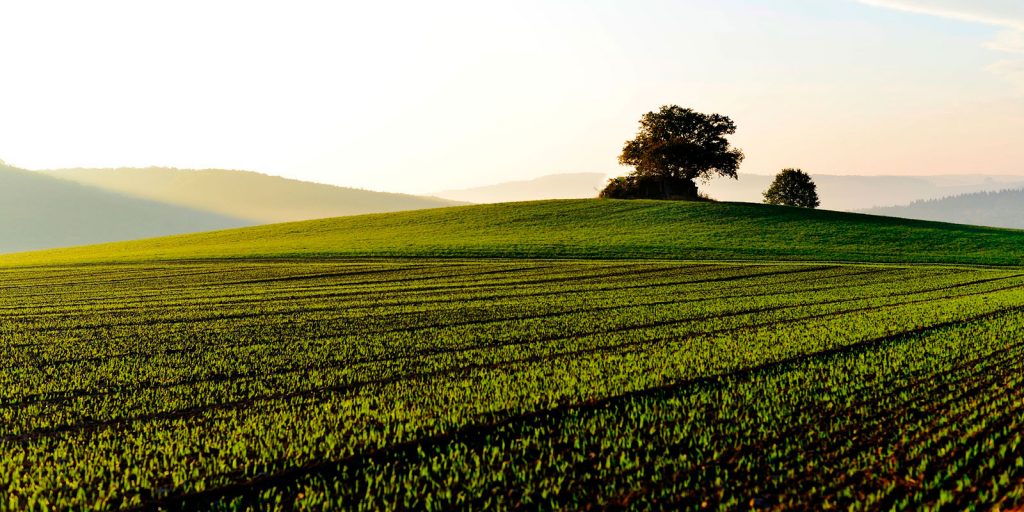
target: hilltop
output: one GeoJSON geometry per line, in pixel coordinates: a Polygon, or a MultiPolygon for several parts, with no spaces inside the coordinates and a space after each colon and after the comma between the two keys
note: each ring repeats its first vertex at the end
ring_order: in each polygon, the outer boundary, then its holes
{"type": "Polygon", "coordinates": [[[462,203],[439,198],[373,191],[300,181],[248,171],[210,169],[196,170],[153,167],[149,168],[85,169],[67,169],[40,171],[47,175],[102,189],[140,198],[247,220],[251,224],[283,222],[361,214],[400,211],[450,206],[462,203]]]}
{"type": "Polygon", "coordinates": [[[33,172],[0,164],[0,252],[7,252],[106,242],[245,226],[254,224],[244,219],[138,198],[85,186],[33,172]]]}
{"type": "Polygon", "coordinates": [[[980,192],[969,194],[963,194],[939,199],[916,201],[906,205],[871,209],[863,211],[869,214],[967,224],[1009,228],[1024,228],[1024,189],[1016,189],[993,192],[980,192]]]}
{"type": "Polygon", "coordinates": [[[1024,232],[828,211],[789,208],[746,203],[721,203],[599,200],[591,199],[481,205],[315,220],[103,245],[3,256],[0,265],[171,259],[328,256],[365,257],[402,256],[580,258],[659,258],[697,260],[826,261],[1016,265],[1024,262],[1024,232]]]}

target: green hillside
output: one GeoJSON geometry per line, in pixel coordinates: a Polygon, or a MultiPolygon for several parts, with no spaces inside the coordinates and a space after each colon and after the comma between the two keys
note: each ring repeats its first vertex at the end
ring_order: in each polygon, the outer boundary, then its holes
{"type": "Polygon", "coordinates": [[[273,223],[372,213],[412,210],[456,205],[461,203],[432,197],[380,192],[301,181],[247,171],[209,169],[203,170],[188,170],[155,167],[151,168],[85,169],[64,169],[43,172],[51,176],[131,196],[248,220],[254,223],[273,223]]]}
{"type": "Polygon", "coordinates": [[[732,260],[770,260],[980,264],[1015,265],[1024,261],[1024,231],[986,228],[827,211],[817,211],[741,203],[707,203],[599,200],[593,199],[481,205],[317,220],[6,256],[0,260],[3,264],[33,264],[92,261],[120,261],[191,258],[321,256],[444,256],[701,259],[732,260]]]}

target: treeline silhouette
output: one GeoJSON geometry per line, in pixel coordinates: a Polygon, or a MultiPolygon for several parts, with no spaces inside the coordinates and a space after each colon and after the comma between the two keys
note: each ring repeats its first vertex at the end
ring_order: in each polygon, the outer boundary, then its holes
{"type": "Polygon", "coordinates": [[[1011,228],[1024,228],[1024,189],[1015,188],[1001,190],[961,194],[938,199],[918,200],[902,206],[875,208],[865,211],[872,214],[956,223],[1011,228]]]}

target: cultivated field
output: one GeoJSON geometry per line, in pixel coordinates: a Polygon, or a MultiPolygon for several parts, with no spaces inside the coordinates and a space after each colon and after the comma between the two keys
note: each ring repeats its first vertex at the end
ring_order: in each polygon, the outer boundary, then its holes
{"type": "Polygon", "coordinates": [[[18,267],[0,269],[0,492],[11,509],[230,508],[261,502],[268,508],[533,508],[625,505],[696,508],[906,508],[1024,506],[1024,270],[935,266],[580,260],[428,259],[326,259],[308,258],[18,267]]]}

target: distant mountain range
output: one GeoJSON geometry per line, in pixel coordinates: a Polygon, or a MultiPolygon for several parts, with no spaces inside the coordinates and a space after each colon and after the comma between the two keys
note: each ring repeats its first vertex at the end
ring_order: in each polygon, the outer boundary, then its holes
{"type": "Polygon", "coordinates": [[[1020,189],[992,192],[980,192],[937,199],[915,201],[907,205],[890,207],[864,209],[864,213],[887,216],[985,226],[1024,229],[1024,190],[1020,189]]]}
{"type": "Polygon", "coordinates": [[[452,200],[474,203],[493,203],[553,199],[595,198],[606,183],[608,178],[604,173],[568,173],[548,175],[529,180],[513,181],[478,187],[437,192],[432,195],[452,200]]]}
{"type": "Polygon", "coordinates": [[[436,198],[377,192],[304,182],[244,171],[208,170],[195,171],[161,168],[133,169],[75,169],[44,171],[29,171],[0,164],[0,253],[107,242],[222,229],[262,224],[358,214],[410,210],[454,205],[460,203],[436,198]]]}
{"type": "MultiPolygon", "coordinates": [[[[854,211],[905,204],[918,200],[933,199],[962,194],[1011,188],[1024,188],[1024,176],[970,175],[894,176],[868,176],[812,174],[824,209],[854,211]]],[[[533,180],[515,181],[468,189],[440,191],[433,195],[449,199],[477,203],[488,203],[566,198],[594,198],[607,182],[608,176],[601,173],[550,174],[533,180]]],[[[740,173],[738,180],[718,178],[704,184],[698,182],[700,191],[719,201],[748,202],[760,203],[773,177],[769,175],[740,173]]]]}
{"type": "Polygon", "coordinates": [[[214,230],[252,225],[248,220],[124,195],[59,179],[38,173],[0,165],[0,252],[9,252],[151,237],[162,235],[214,230]]]}
{"type": "MultiPolygon", "coordinates": [[[[1024,176],[968,175],[896,176],[867,176],[810,174],[817,186],[822,209],[850,211],[860,211],[872,208],[907,204],[914,201],[942,198],[957,195],[1024,187],[1024,176]]],[[[719,201],[762,202],[762,192],[767,189],[774,176],[741,173],[738,180],[718,178],[699,188],[719,201]]]]}

